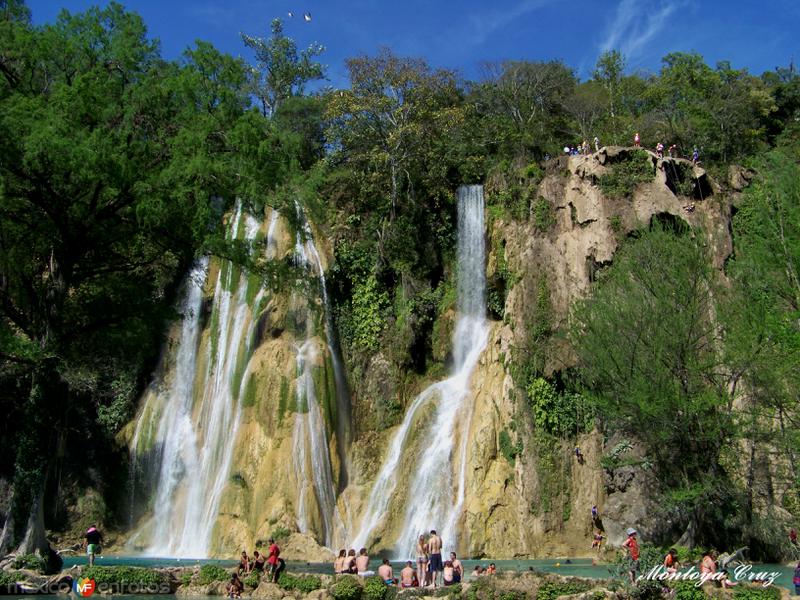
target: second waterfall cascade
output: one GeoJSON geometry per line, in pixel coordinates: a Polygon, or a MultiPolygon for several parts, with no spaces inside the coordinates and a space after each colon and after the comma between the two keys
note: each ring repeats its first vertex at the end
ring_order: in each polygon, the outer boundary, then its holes
{"type": "Polygon", "coordinates": [[[416,540],[420,534],[436,529],[442,537],[446,548],[455,548],[458,537],[457,525],[462,511],[465,494],[467,442],[472,416],[470,385],[471,376],[488,340],[488,326],[486,320],[486,294],[483,186],[471,185],[458,188],[457,309],[456,325],[453,337],[453,364],[450,377],[427,388],[411,403],[400,426],[387,450],[383,464],[372,488],[360,529],[353,542],[355,549],[367,545],[384,522],[390,504],[405,507],[402,528],[396,538],[394,547],[397,558],[413,557],[416,540]],[[401,470],[411,477],[400,498],[397,483],[402,461],[414,461],[401,470]],[[406,452],[413,436],[418,436],[416,452],[406,452]]]}

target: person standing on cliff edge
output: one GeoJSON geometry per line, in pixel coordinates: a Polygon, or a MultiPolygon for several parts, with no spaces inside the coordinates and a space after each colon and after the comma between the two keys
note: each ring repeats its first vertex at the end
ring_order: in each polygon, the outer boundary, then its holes
{"type": "Polygon", "coordinates": [[[431,530],[431,535],[428,541],[429,567],[433,588],[437,588],[438,573],[443,571],[443,565],[441,553],[442,545],[442,539],[437,535],[436,530],[431,530]]]}

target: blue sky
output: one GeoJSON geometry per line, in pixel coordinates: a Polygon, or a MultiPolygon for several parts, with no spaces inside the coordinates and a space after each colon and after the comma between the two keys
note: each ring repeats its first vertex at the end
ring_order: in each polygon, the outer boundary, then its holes
{"type": "MultiPolygon", "coordinates": [[[[719,60],[730,60],[734,67],[745,67],[757,74],[800,59],[800,0],[571,0],[215,0],[129,0],[122,4],[144,16],[151,36],[160,38],[164,57],[175,58],[196,39],[208,40],[224,51],[252,59],[238,38],[240,30],[252,35],[267,35],[271,18],[283,17],[287,33],[302,47],[316,41],[327,47],[323,59],[332,85],[347,85],[344,58],[363,53],[372,54],[382,45],[391,47],[397,54],[424,57],[433,65],[454,68],[470,79],[479,76],[481,62],[509,59],[562,60],[587,79],[601,50],[616,47],[626,55],[629,71],[640,69],[658,70],[661,56],[672,51],[699,51],[712,66],[719,60]],[[302,13],[310,11],[313,21],[305,23],[302,13]],[[293,11],[295,16],[287,19],[287,11],[293,11]]],[[[52,22],[62,7],[76,12],[103,1],[97,0],[27,0],[36,23],[52,22]]]]}

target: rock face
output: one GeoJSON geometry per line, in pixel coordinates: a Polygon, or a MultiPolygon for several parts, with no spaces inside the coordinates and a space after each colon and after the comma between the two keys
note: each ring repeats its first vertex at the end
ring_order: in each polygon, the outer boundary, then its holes
{"type": "MultiPolygon", "coordinates": [[[[597,181],[618,163],[630,159],[630,148],[606,148],[590,156],[563,157],[551,162],[532,195],[544,202],[552,217],[546,228],[533,216],[523,221],[491,220],[487,236],[489,278],[498,274],[501,264],[514,276],[505,298],[504,320],[492,322],[489,341],[471,380],[473,415],[469,432],[465,499],[458,550],[463,556],[500,558],[587,554],[592,526],[590,508],[597,504],[609,543],[621,543],[627,526],[635,526],[646,537],[657,525],[649,521],[648,489],[654,484],[641,469],[627,467],[605,470],[600,459],[619,444],[629,443],[631,456],[637,456],[636,442],[613,438],[605,442],[598,433],[584,434],[577,441],[584,460],[576,460],[573,445],[562,442],[537,447],[531,424],[521,417],[521,398],[508,365],[512,353],[525,346],[538,294],[545,289],[552,309],[552,328],[564,328],[571,304],[586,294],[599,269],[611,262],[622,238],[656,220],[689,225],[695,235],[705,235],[716,268],[721,269],[731,251],[729,202],[720,200],[720,190],[703,170],[679,159],[660,159],[648,153],[655,173],[654,181],[638,185],[629,199],[604,198],[597,181]],[[502,440],[523,441],[522,452],[509,453],[502,440]]],[[[339,462],[336,450],[336,401],[331,358],[324,332],[321,301],[284,292],[273,295],[258,315],[258,344],[248,365],[253,387],[236,435],[229,480],[224,490],[211,545],[214,556],[230,556],[279,532],[289,537],[282,550],[286,559],[332,560],[332,553],[323,547],[325,526],[315,488],[298,474],[295,417],[308,407],[297,401],[298,348],[304,341],[314,346],[312,370],[317,399],[324,417],[336,504],[345,531],[334,543],[344,546],[358,527],[375,476],[396,428],[374,433],[366,426],[382,419],[377,408],[398,395],[389,363],[380,351],[372,357],[367,373],[348,373],[349,377],[362,378],[369,397],[358,398],[353,410],[360,434],[351,443],[346,465],[339,462]],[[305,310],[316,314],[315,335],[305,338],[297,316],[305,310]],[[343,467],[347,467],[347,486],[340,485],[343,467]],[[306,507],[302,520],[298,510],[304,501],[306,507]]],[[[435,328],[434,352],[443,361],[453,321],[452,310],[441,314],[435,328]]],[[[567,346],[555,342],[548,350],[546,373],[567,367],[574,361],[567,346]]],[[[391,533],[399,531],[404,511],[394,506],[385,517],[381,549],[391,549],[391,533]]],[[[276,256],[287,261],[292,253],[292,236],[282,218],[276,236],[276,256]]],[[[746,186],[749,174],[739,170],[729,175],[734,190],[746,186]]],[[[280,591],[261,585],[253,597],[280,597],[280,591]]]]}

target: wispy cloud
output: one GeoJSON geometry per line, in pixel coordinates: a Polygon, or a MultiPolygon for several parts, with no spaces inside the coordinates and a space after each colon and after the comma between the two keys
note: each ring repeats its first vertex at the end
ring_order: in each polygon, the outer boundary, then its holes
{"type": "Polygon", "coordinates": [[[663,28],[672,14],[686,3],[686,0],[662,0],[658,2],[639,0],[621,0],[605,35],[599,47],[600,52],[617,49],[626,57],[631,66],[642,63],[642,55],[650,53],[643,50],[663,28]]]}
{"type": "Polygon", "coordinates": [[[502,29],[517,19],[535,10],[552,3],[555,0],[522,0],[509,9],[492,11],[488,13],[471,15],[469,19],[469,26],[472,34],[465,39],[473,46],[481,44],[498,31],[502,29]]]}

